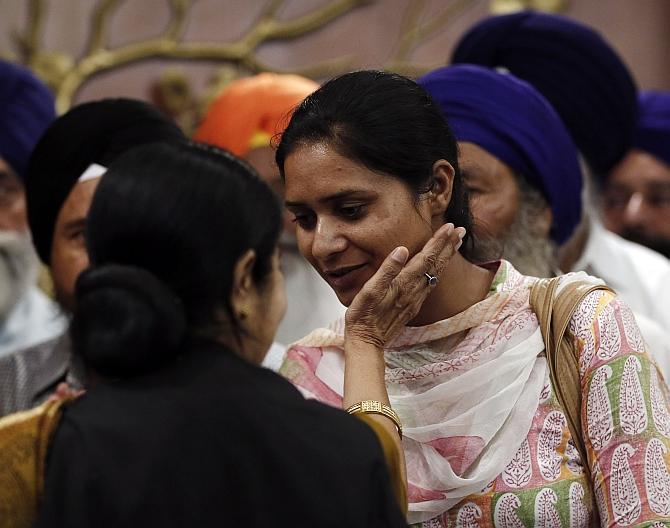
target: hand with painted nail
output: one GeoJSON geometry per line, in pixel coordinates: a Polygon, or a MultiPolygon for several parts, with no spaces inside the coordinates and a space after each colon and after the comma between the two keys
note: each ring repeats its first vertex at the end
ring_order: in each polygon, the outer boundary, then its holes
{"type": "Polygon", "coordinates": [[[356,296],[347,311],[345,319],[345,339],[360,341],[374,345],[381,349],[410,321],[417,315],[425,299],[439,280],[441,274],[462,243],[466,230],[461,227],[456,228],[449,223],[442,226],[416,255],[408,261],[409,253],[407,248],[401,246],[394,249],[377,271],[356,296]]]}
{"type": "Polygon", "coordinates": [[[85,393],[85,390],[76,389],[64,382],[62,382],[57,385],[55,392],[49,397],[49,401],[58,400],[66,400],[75,399],[85,393]]]}

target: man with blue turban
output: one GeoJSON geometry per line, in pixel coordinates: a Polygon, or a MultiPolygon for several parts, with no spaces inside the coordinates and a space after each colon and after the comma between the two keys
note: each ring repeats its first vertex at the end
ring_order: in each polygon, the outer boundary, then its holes
{"type": "Polygon", "coordinates": [[[607,228],[629,240],[642,244],[670,257],[670,92],[649,91],[641,93],[639,97],[639,116],[632,148],[621,162],[612,169],[605,183],[602,195],[602,208],[604,223],[607,228]]]}
{"type": "MultiPolygon", "coordinates": [[[[63,332],[65,321],[54,303],[36,287],[38,261],[32,245],[28,227],[24,183],[29,158],[34,147],[44,130],[55,119],[54,100],[48,88],[24,67],[0,60],[0,362],[12,356],[17,350],[47,342],[63,332]]],[[[7,381],[0,370],[0,387],[6,386],[7,381]]]]}
{"type": "Polygon", "coordinates": [[[576,149],[562,122],[550,104],[530,85],[512,75],[473,65],[457,65],[438,69],[422,77],[419,82],[439,104],[459,143],[460,153],[459,161],[470,193],[478,250],[482,259],[504,257],[525,275],[552,276],[557,268],[556,248],[568,240],[580,222],[582,211],[581,199],[582,177],[576,149]]]}
{"type": "MultiPolygon", "coordinates": [[[[582,175],[578,152],[565,126],[551,105],[529,84],[510,74],[474,65],[460,64],[441,68],[427,74],[418,81],[440,106],[459,144],[459,161],[470,196],[474,224],[476,257],[482,261],[503,257],[526,275],[551,276],[559,272],[557,249],[571,238],[582,217],[582,175]]],[[[643,320],[640,325],[655,357],[666,376],[670,375],[670,336],[653,321],[643,320]]]]}
{"type": "MultiPolygon", "coordinates": [[[[471,28],[457,45],[452,62],[477,64],[493,68],[502,68],[533,85],[551,104],[563,121],[585,162],[586,191],[602,183],[602,179],[625,155],[631,142],[637,117],[637,96],[635,84],[626,67],[613,49],[592,29],[561,16],[527,11],[488,18],[471,28]]],[[[561,270],[582,270],[602,278],[621,295],[636,313],[657,322],[661,328],[670,329],[670,261],[661,255],[637,244],[632,243],[606,230],[592,211],[597,209],[587,191],[585,214],[573,237],[560,248],[561,270]]]]}

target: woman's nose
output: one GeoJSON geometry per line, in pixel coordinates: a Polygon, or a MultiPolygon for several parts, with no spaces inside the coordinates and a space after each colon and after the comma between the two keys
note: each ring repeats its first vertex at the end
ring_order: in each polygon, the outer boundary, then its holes
{"type": "Polygon", "coordinates": [[[313,257],[319,260],[326,260],[333,255],[342,251],[346,248],[346,239],[341,230],[339,223],[327,218],[318,218],[314,232],[314,236],[312,244],[312,253],[313,257]]]}

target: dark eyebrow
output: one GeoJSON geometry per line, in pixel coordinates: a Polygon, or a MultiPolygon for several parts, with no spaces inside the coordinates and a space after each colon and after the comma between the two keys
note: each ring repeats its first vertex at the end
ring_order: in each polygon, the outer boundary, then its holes
{"type": "MultiPolygon", "coordinates": [[[[326,203],[336,201],[356,195],[363,194],[369,194],[369,191],[361,190],[345,190],[340,192],[330,195],[320,199],[318,203],[326,203]]],[[[301,202],[297,202],[285,201],[285,207],[300,207],[306,205],[301,202]]]]}
{"type": "Polygon", "coordinates": [[[72,230],[78,228],[84,228],[86,224],[86,219],[84,218],[78,218],[76,219],[65,223],[64,228],[66,230],[72,230]]]}

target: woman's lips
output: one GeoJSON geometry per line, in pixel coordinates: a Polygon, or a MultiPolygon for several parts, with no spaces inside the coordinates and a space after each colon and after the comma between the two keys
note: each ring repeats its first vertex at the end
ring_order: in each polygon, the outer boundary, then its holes
{"type": "Polygon", "coordinates": [[[366,267],[366,264],[358,264],[360,265],[343,267],[324,272],[324,276],[326,280],[334,290],[348,290],[360,284],[364,268],[366,267]]]}

